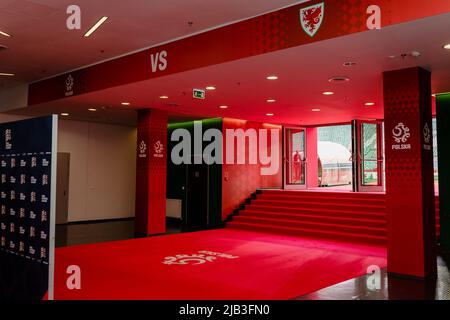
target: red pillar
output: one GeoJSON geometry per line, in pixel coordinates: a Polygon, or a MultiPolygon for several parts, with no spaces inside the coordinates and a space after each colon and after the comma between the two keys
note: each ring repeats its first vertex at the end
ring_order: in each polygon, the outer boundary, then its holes
{"type": "Polygon", "coordinates": [[[307,149],[307,188],[311,188],[318,187],[318,143],[317,128],[306,128],[307,145],[306,143],[307,149]]]}
{"type": "Polygon", "coordinates": [[[161,111],[146,109],[138,111],[137,157],[136,182],[136,208],[135,229],[136,233],[144,236],[165,233],[166,231],[166,183],[167,161],[167,115],[161,111]]]}
{"type": "Polygon", "coordinates": [[[397,274],[421,278],[435,277],[437,272],[436,261],[436,248],[433,169],[432,134],[431,97],[431,76],[430,72],[421,68],[412,68],[403,70],[393,71],[384,73],[384,106],[385,128],[386,164],[386,200],[388,223],[388,273],[397,274]]]}

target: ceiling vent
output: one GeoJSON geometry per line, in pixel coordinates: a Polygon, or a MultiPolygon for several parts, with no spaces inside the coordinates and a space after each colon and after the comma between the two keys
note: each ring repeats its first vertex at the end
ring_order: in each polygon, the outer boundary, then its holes
{"type": "Polygon", "coordinates": [[[348,82],[351,80],[347,77],[343,76],[335,76],[337,77],[333,77],[329,79],[329,82],[332,83],[341,83],[348,82]]]}

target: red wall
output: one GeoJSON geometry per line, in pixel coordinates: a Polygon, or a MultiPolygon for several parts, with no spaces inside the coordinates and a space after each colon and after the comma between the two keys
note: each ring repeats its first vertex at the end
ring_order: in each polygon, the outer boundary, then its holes
{"type": "MultiPolygon", "coordinates": [[[[223,123],[224,147],[223,157],[224,161],[222,168],[222,220],[226,219],[233,211],[238,208],[241,203],[259,188],[282,188],[282,127],[264,123],[260,123],[234,119],[224,118],[223,123]],[[257,129],[267,129],[270,137],[270,129],[275,129],[279,130],[279,167],[278,171],[275,175],[267,176],[262,176],[260,170],[263,166],[259,164],[253,165],[247,164],[243,165],[235,164],[225,164],[226,154],[226,129],[237,129],[239,128],[245,130],[250,128],[257,129]]],[[[248,163],[248,152],[246,155],[246,163],[248,163]]],[[[270,138],[267,143],[270,147],[270,138]]],[[[268,154],[271,154],[269,150],[268,154]]]]}

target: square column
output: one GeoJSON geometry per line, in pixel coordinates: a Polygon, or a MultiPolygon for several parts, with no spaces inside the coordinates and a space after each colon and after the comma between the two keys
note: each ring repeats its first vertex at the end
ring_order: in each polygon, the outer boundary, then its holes
{"type": "Polygon", "coordinates": [[[388,230],[388,273],[419,278],[435,278],[437,273],[436,258],[435,212],[434,197],[433,156],[432,127],[431,88],[431,73],[419,67],[383,73],[384,85],[384,105],[386,160],[386,199],[388,230]]]}
{"type": "Polygon", "coordinates": [[[136,180],[136,207],[135,230],[136,234],[143,236],[166,233],[166,190],[167,168],[167,126],[168,118],[165,112],[157,110],[144,109],[138,111],[137,155],[136,180]]]}

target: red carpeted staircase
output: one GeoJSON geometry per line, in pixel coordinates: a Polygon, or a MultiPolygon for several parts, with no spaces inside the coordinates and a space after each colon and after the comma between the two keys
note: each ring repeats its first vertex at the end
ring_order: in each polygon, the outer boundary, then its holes
{"type": "MultiPolygon", "coordinates": [[[[385,198],[385,194],[365,193],[330,192],[291,191],[280,190],[261,190],[236,215],[232,217],[232,221],[227,223],[226,227],[283,234],[338,239],[348,241],[353,241],[381,244],[387,244],[387,228],[385,198]]],[[[438,208],[438,197],[436,199],[438,208]]]]}

